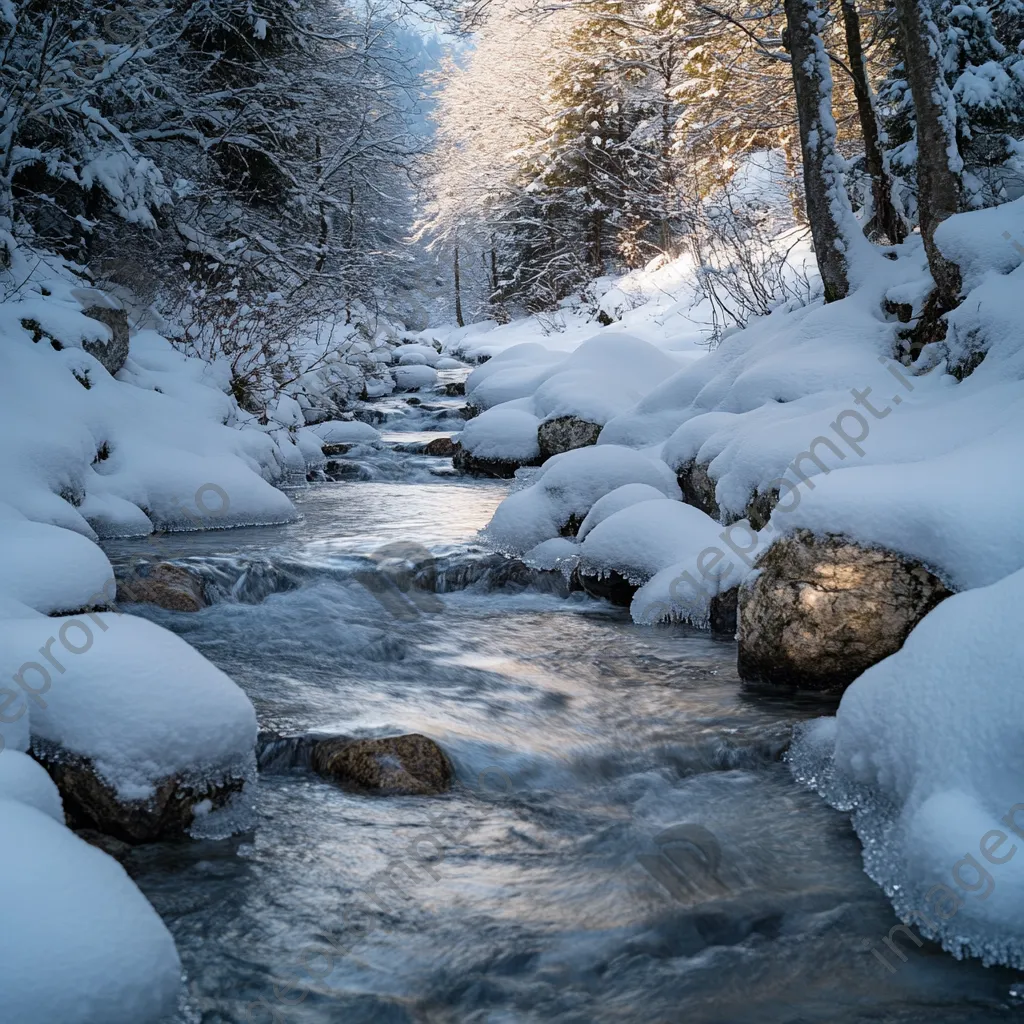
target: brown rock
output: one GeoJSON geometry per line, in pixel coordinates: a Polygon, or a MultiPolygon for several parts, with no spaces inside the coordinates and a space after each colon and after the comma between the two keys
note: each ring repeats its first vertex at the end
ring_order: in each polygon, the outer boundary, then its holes
{"type": "Polygon", "coordinates": [[[433,440],[424,445],[422,452],[424,455],[440,457],[452,457],[455,450],[455,444],[450,437],[441,437],[433,440]]]}
{"type": "Polygon", "coordinates": [[[465,381],[460,381],[456,382],[449,382],[445,384],[443,389],[445,395],[450,397],[465,396],[465,381]]]}
{"type": "Polygon", "coordinates": [[[924,566],[891,551],[867,549],[839,537],[818,538],[805,530],[776,542],[758,562],[759,574],[740,591],[738,668],[742,679],[755,684],[822,691],[841,691],[870,666],[899,650],[918,621],[952,592],[924,566]]]}
{"type": "Polygon", "coordinates": [[[197,611],[207,605],[203,581],[199,576],[185,567],[166,563],[136,566],[136,572],[128,577],[117,577],[117,603],[150,603],[172,611],[191,612],[197,611]]]}
{"type": "Polygon", "coordinates": [[[324,456],[329,458],[333,457],[346,455],[355,446],[354,443],[338,443],[336,444],[324,444],[321,449],[324,456]]]}
{"type": "Polygon", "coordinates": [[[52,744],[34,742],[32,754],[47,770],[60,792],[68,825],[77,830],[91,830],[109,839],[135,844],[187,837],[194,818],[194,805],[209,799],[213,810],[221,808],[243,787],[245,780],[240,777],[192,784],[173,776],[158,783],[154,795],[146,800],[122,801],[113,789],[96,771],[90,759],[64,750],[52,744]]]}
{"type": "Polygon", "coordinates": [[[563,416],[543,422],[538,429],[538,442],[541,452],[541,461],[545,460],[553,455],[595,444],[603,426],[574,416],[563,416]]]}
{"type": "Polygon", "coordinates": [[[399,736],[376,739],[333,738],[319,741],[313,746],[310,763],[314,771],[343,785],[362,791],[401,795],[436,795],[451,788],[454,772],[445,752],[432,740],[417,733],[399,736]]]}

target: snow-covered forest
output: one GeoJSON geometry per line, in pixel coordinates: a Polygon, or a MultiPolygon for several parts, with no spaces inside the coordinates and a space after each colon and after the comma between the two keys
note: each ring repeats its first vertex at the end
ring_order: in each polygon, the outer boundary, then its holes
{"type": "Polygon", "coordinates": [[[1024,353],[1024,3],[939,0],[711,0],[0,0],[0,961],[0,1024],[652,1021],[973,1024],[1019,1016],[1024,955],[1024,736],[1024,353]]]}

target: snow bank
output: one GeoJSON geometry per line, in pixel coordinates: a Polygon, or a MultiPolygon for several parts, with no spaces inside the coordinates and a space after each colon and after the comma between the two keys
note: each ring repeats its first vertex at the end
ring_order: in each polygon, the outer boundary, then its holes
{"type": "Polygon", "coordinates": [[[44,811],[22,803],[0,799],[0,905],[3,909],[3,927],[0,931],[0,960],[4,965],[4,982],[0,989],[0,1018],[7,1024],[143,1024],[174,1012],[181,984],[181,966],[170,933],[118,863],[105,854],[89,846],[44,811]]]}
{"type": "Polygon", "coordinates": [[[554,456],[547,461],[525,489],[510,494],[499,506],[484,533],[500,549],[510,553],[520,554],[559,534],[573,518],[581,523],[598,499],[626,484],[645,484],[658,490],[663,496],[677,499],[681,496],[675,477],[665,464],[631,449],[610,445],[578,449],[554,456]]]}
{"type": "Polygon", "coordinates": [[[599,425],[631,406],[649,389],[676,370],[680,364],[638,337],[605,332],[587,340],[568,356],[561,356],[536,343],[518,345],[504,351],[470,373],[466,386],[467,401],[485,411],[478,418],[480,423],[463,443],[467,449],[485,435],[490,458],[519,462],[528,415],[533,418],[534,429],[547,420],[571,415],[599,425]],[[504,447],[501,440],[504,424],[520,426],[504,447]]]}
{"type": "MultiPolygon", "coordinates": [[[[1024,966],[1020,921],[1024,906],[1024,810],[1019,781],[1024,771],[1024,750],[1020,723],[1024,718],[1024,693],[1019,684],[1024,647],[1018,612],[1024,599],[1024,572],[1016,572],[995,584],[955,595],[930,612],[910,635],[900,651],[865,672],[846,691],[836,717],[805,730],[795,741],[790,757],[794,772],[840,809],[853,811],[853,822],[864,846],[865,869],[887,892],[899,916],[957,956],[974,955],[986,961],[1024,966]]],[[[913,953],[908,941],[899,945],[913,953]]]]}

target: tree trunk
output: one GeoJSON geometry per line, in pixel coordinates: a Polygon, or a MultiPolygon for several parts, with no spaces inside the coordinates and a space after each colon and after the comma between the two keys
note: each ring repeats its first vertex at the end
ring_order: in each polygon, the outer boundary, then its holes
{"type": "Polygon", "coordinates": [[[455,311],[457,326],[461,328],[465,326],[464,324],[461,299],[461,289],[459,255],[459,249],[457,245],[454,250],[454,258],[453,262],[454,276],[455,311]]]}
{"type": "Polygon", "coordinates": [[[849,293],[849,269],[847,255],[852,244],[851,231],[860,232],[853,217],[842,175],[842,165],[836,150],[836,128],[831,108],[833,86],[829,61],[821,39],[824,22],[814,0],[785,0],[787,27],[787,44],[790,51],[802,149],[806,207],[817,261],[823,282],[826,302],[843,298],[849,293]]]}
{"type": "Polygon", "coordinates": [[[850,69],[852,74],[860,124],[864,141],[866,168],[872,182],[873,220],[877,229],[889,242],[897,244],[903,241],[908,232],[892,201],[892,180],[881,148],[878,118],[867,74],[866,62],[863,52],[859,17],[854,0],[842,0],[842,10],[850,69]]]}
{"type": "Polygon", "coordinates": [[[918,206],[920,229],[931,272],[936,286],[935,293],[938,305],[943,313],[957,306],[962,281],[958,266],[944,257],[934,241],[935,230],[941,222],[959,210],[961,205],[961,173],[964,166],[957,146],[955,102],[941,69],[941,40],[929,0],[895,0],[901,30],[906,76],[911,90],[916,116],[918,206]]]}

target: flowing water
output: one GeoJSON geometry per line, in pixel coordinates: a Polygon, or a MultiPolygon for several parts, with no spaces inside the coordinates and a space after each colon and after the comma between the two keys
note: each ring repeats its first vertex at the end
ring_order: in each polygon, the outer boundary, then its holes
{"type": "MultiPolygon", "coordinates": [[[[862,873],[859,846],[845,818],[796,785],[781,758],[792,724],[832,708],[744,694],[735,672],[735,645],[680,626],[637,628],[623,611],[585,597],[523,586],[492,573],[455,592],[411,595],[370,585],[383,546],[405,541],[459,565],[486,557],[476,536],[509,486],[442,475],[451,463],[406,453],[356,450],[349,482],[318,484],[293,494],[303,518],[292,525],[187,535],[181,542],[219,600],[196,614],[139,609],[186,638],[246,689],[266,730],[364,735],[422,732],[441,742],[457,767],[454,792],[435,798],[357,796],[300,770],[260,775],[253,832],[225,840],[151,846],[134,852],[127,866],[175,935],[187,977],[187,997],[173,1024],[481,1022],[695,1022],[975,1022],[1016,1019],[1012,972],[982,969],[896,935],[905,962],[882,941],[897,922],[881,892],[862,873]]],[[[444,423],[403,418],[389,441],[429,439],[444,423]]],[[[108,545],[114,563],[148,549],[139,541],[108,545]]]]}

